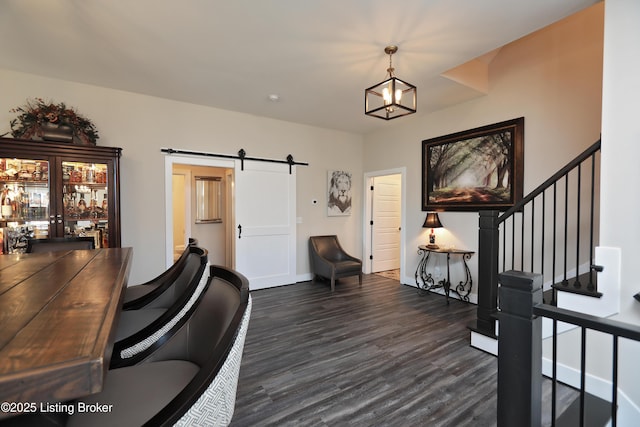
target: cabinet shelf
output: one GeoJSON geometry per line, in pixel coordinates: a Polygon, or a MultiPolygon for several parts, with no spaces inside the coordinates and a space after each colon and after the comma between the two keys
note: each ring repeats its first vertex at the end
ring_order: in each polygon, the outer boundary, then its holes
{"type": "Polygon", "coordinates": [[[90,187],[103,188],[108,184],[106,183],[86,182],[75,182],[65,181],[64,180],[63,185],[70,186],[80,185],[90,187]]]}
{"type": "Polygon", "coordinates": [[[46,186],[49,184],[48,180],[44,180],[22,179],[0,179],[0,185],[3,184],[14,184],[23,185],[27,184],[34,185],[46,186]]]}
{"type": "Polygon", "coordinates": [[[95,235],[97,247],[120,247],[119,161],[122,149],[114,147],[82,146],[78,145],[6,138],[0,138],[0,192],[4,206],[0,213],[0,242],[5,242],[0,247],[0,254],[24,251],[24,239],[36,237],[65,237],[83,235],[95,235]]]}

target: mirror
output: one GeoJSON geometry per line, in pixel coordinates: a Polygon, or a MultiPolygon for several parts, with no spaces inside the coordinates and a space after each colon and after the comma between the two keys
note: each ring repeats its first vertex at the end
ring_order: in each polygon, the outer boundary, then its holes
{"type": "Polygon", "coordinates": [[[222,223],[221,212],[221,177],[209,177],[195,176],[196,190],[196,216],[195,223],[222,223]]]}

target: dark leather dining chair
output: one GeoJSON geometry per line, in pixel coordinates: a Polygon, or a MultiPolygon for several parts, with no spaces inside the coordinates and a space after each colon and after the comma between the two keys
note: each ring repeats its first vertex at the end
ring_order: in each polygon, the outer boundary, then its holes
{"type": "Polygon", "coordinates": [[[311,271],[314,276],[314,282],[316,275],[330,279],[331,283],[331,291],[335,291],[335,281],[340,278],[351,276],[358,275],[359,279],[359,285],[362,286],[362,261],[359,259],[348,254],[341,246],[336,235],[326,235],[322,236],[311,236],[309,240],[309,244],[311,271]]]}
{"type": "Polygon", "coordinates": [[[149,300],[147,304],[138,309],[123,310],[120,315],[115,337],[110,367],[115,368],[136,364],[143,358],[145,353],[152,350],[160,345],[166,333],[176,326],[185,322],[206,288],[209,275],[208,250],[195,246],[191,246],[183,268],[178,273],[174,282],[155,298],[149,300]]]}
{"type": "Polygon", "coordinates": [[[60,238],[34,239],[28,239],[26,252],[29,253],[49,252],[60,251],[90,249],[95,249],[95,239],[92,237],[62,237],[60,238]]]}
{"type": "Polygon", "coordinates": [[[192,247],[197,247],[198,241],[193,238],[189,238],[189,242],[180,256],[170,267],[154,278],[142,284],[128,286],[125,291],[123,310],[138,309],[148,305],[152,301],[164,293],[177,279],[184,268],[192,247]]]}
{"type": "Polygon", "coordinates": [[[240,366],[251,310],[251,300],[248,280],[238,272],[212,265],[206,288],[187,322],[173,329],[172,334],[163,341],[162,345],[152,351],[138,364],[108,371],[105,386],[101,392],[81,399],[84,404],[110,403],[112,410],[105,413],[78,412],[72,415],[68,421],[67,427],[90,426],[94,427],[127,425],[138,426],[225,426],[230,423],[234,410],[240,366]]]}

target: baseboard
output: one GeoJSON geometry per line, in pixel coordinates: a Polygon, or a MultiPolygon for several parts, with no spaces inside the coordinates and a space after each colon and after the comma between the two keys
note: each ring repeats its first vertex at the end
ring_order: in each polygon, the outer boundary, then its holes
{"type": "Polygon", "coordinates": [[[496,338],[492,338],[480,333],[476,332],[472,330],[471,333],[470,346],[498,357],[498,341],[496,338]]]}
{"type": "Polygon", "coordinates": [[[311,281],[313,278],[313,274],[311,273],[306,273],[302,274],[298,274],[296,277],[296,283],[311,281]]]}

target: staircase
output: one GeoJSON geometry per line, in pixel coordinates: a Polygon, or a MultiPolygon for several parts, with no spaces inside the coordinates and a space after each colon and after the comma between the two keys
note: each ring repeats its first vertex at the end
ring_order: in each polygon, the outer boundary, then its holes
{"type": "MultiPolygon", "coordinates": [[[[476,324],[471,326],[473,340],[487,338],[492,341],[497,335],[496,315],[498,311],[498,272],[515,270],[541,274],[543,278],[543,290],[546,302],[554,306],[557,302],[558,292],[567,292],[598,298],[602,296],[597,287],[594,249],[598,244],[600,139],[504,213],[496,211],[481,211],[479,221],[478,280],[478,311],[476,324]]],[[[492,353],[492,349],[479,347],[492,353]]]]}
{"type": "Polygon", "coordinates": [[[585,393],[583,402],[584,412],[581,412],[581,406],[580,397],[576,398],[567,409],[563,411],[555,421],[555,425],[559,427],[566,426],[577,426],[581,425],[581,421],[585,426],[592,427],[603,427],[609,424],[611,420],[611,403],[605,400],[587,393],[585,393]]]}
{"type": "Polygon", "coordinates": [[[507,271],[500,274],[499,294],[501,305],[498,315],[501,329],[498,360],[498,427],[506,427],[518,425],[540,426],[542,417],[550,421],[550,426],[598,426],[637,425],[639,415],[637,408],[629,398],[618,386],[623,370],[618,369],[621,365],[622,342],[640,341],[640,326],[612,319],[590,315],[541,303],[542,278],[540,274],[518,271],[507,271]],[[588,368],[587,359],[593,361],[594,357],[609,360],[604,371],[596,374],[588,368]],[[542,405],[542,375],[547,377],[551,387],[550,405],[542,405]],[[559,399],[561,384],[569,385],[572,389],[569,395],[559,399]],[[561,332],[567,325],[571,325],[572,337],[566,336],[561,332]],[[551,327],[549,339],[544,341],[545,323],[551,327]],[[597,348],[593,347],[593,340],[597,336],[605,339],[597,340],[597,348]],[[565,404],[570,396],[575,396],[575,401],[565,404]],[[567,352],[567,344],[571,344],[571,351],[567,352]],[[588,351],[589,346],[596,351],[588,351]],[[543,346],[547,346],[543,355],[543,346]]]}
{"type": "MultiPolygon", "coordinates": [[[[609,324],[607,317],[616,312],[620,294],[619,277],[620,254],[617,248],[599,247],[599,208],[600,141],[598,140],[506,212],[484,211],[479,213],[478,284],[478,302],[476,323],[471,326],[471,345],[497,355],[504,338],[497,340],[501,322],[504,336],[512,326],[505,323],[503,309],[509,299],[499,298],[498,276],[504,272],[514,271],[537,275],[540,279],[540,291],[544,304],[534,303],[534,314],[554,318],[553,310],[570,311],[575,316],[585,316],[588,325],[594,319],[598,319],[596,329],[605,331],[609,324]]],[[[637,407],[622,392],[618,401],[616,380],[611,384],[605,379],[589,376],[590,385],[585,387],[584,375],[576,384],[575,376],[585,372],[585,366],[577,369],[571,365],[561,366],[556,373],[556,356],[542,358],[542,372],[544,376],[576,388],[581,395],[570,405],[553,412],[554,425],[616,425],[616,413],[640,415],[637,407]],[[613,398],[601,392],[607,387],[614,391],[613,398]],[[593,396],[586,391],[596,391],[593,396]]],[[[559,320],[560,326],[552,331],[543,329],[543,338],[560,336],[573,328],[564,320],[559,320]]],[[[634,340],[640,340],[640,329],[633,327],[634,340]]],[[[513,360],[512,349],[502,355],[513,360]]],[[[614,348],[613,359],[618,354],[614,348]]],[[[548,327],[550,318],[544,322],[548,327]]]]}

